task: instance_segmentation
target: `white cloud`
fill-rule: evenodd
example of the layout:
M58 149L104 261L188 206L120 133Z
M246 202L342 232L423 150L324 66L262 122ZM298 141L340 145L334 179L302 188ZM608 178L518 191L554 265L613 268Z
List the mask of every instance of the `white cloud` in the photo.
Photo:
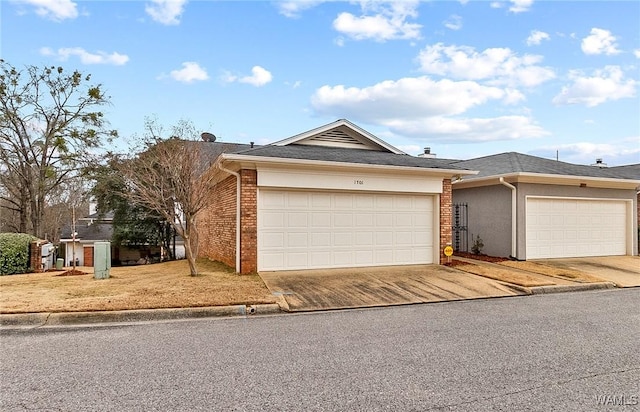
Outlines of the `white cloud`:
M471 108L485 103L491 100L509 100L510 96L505 90L495 87L483 86L475 82L467 81L456 82L446 79L436 81L424 76L416 78L403 78L396 81L389 80L364 88L325 85L317 89L311 100L312 107L320 114L342 114L341 117L356 118L367 123L375 123L381 120L425 118L436 116L448 116L463 113Z
M265 69L260 66L254 66L252 69L252 75L243 77L237 80L240 82L250 84L257 87L263 86L272 81L272 75L269 71Z
M610 31L598 28L592 28L590 32L591 34L583 39L581 45L582 50L585 54L592 55L597 55L601 54L612 55L620 53L620 50L617 50L616 37L612 35Z
M548 33L537 30L532 30L529 36L526 41L527 46L537 45L541 44L542 40L549 40L550 38L549 34Z
M582 104L588 107L593 107L605 102L634 97L638 82L632 79L624 80L624 74L619 66L606 66L604 69L596 70L592 76L585 76L581 71L571 71L568 76L572 81L571 85L563 87L561 92L552 99L553 103L557 105Z
M458 30L462 28L462 17L458 15L450 15L448 19L443 22L444 26L449 29L454 30Z
M326 85L317 89L311 99L311 105L315 112L320 115L352 119L359 122L387 127L393 133L420 139L456 142L467 141L474 142L526 138L543 136L549 133L538 125L527 115L507 115L491 118L463 118L463 114L471 109L497 102L508 105L522 101L525 97L518 90L483 85L473 81L455 81L448 79L434 80L426 76L414 78L403 78L395 81L387 80L365 88Z
M482 142L511 140L541 137L550 133L534 122L530 117L517 115L503 116L492 118L449 118L440 116L410 121L401 120L385 122L385 126L389 127L393 132L411 137L433 141L453 142L457 143L466 142Z
M30 5L35 7L36 14L42 17L55 21L61 21L67 19L73 19L78 16L77 3L70 0L17 0L18 2Z
M557 153L560 161L586 165L593 164L597 158L601 158L609 166L632 164L640 162L640 136L629 138L624 138L619 141L608 143L578 142L574 143L563 144L556 146L545 146L531 152L536 155L555 159Z
M489 48L480 53L468 46L446 46L441 43L425 47L419 54L418 59L421 66L421 70L427 73L467 80L487 80L490 84L533 87L555 77L554 71L549 68L537 65L542 61L542 56L528 54L520 57L508 48Z
M529 11L530 8L533 3L533 0L509 0L512 4L508 10L514 13L517 13Z
M227 83L238 82L243 83L250 84L254 86L259 87L263 86L271 82L273 78L272 74L267 70L260 66L254 66L252 69L252 75L240 77L232 74L228 72L223 73L221 80Z
M640 49L635 49L634 52L633 52L636 58L640 59Z
M323 0L297 0L295 1L279 1L275 4L279 11L279 13L289 18L296 18L300 17L301 13L306 10L314 7L324 2Z
M418 17L417 8L420 2L414 1L388 2L378 1L361 1L363 15L357 16L347 12L340 13L333 23L334 29L343 34L356 40L362 40L371 39L382 42L387 40L400 39L416 39L420 38L421 25L416 23L409 23L406 19Z
M180 18L184 10L185 5L188 0L151 0L151 3L147 3L145 6L146 13L156 22L166 25L178 25L180 22Z
M210 79L205 69L201 67L198 63L194 62L184 62L182 64L183 68L179 70L174 70L170 72L170 77L177 81L185 83L192 83L196 81L204 81Z
M47 56L52 56L64 61L68 60L70 56L75 56L79 57L82 64L100 64L123 65L129 61L129 56L115 52L111 53L110 54L102 51L98 51L94 53L91 53L79 47L69 48L60 48L54 51L53 49L46 47L40 48L40 54Z

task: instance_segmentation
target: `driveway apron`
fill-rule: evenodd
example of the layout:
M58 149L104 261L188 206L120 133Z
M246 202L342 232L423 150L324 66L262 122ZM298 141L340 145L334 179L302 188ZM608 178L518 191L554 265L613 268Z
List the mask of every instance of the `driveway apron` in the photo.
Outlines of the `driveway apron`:
M593 275L611 282L615 283L617 287L640 287L640 257L636 256L607 256L603 257L575 258L548 259L536 260L538 262L563 268L572 269Z
M524 295L524 291L515 289L501 282L466 273L442 265L412 265L410 266L376 267L339 269L267 272L260 272L260 276L272 293L282 297L283 309L290 311L308 311L396 305L480 298Z

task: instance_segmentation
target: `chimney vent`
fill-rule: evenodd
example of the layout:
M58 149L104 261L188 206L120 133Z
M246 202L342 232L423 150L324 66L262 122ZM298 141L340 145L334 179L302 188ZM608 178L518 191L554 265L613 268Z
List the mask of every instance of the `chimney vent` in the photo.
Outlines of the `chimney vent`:
M606 163L604 163L602 158L596 158L595 163L590 165L602 168L606 168L608 167Z

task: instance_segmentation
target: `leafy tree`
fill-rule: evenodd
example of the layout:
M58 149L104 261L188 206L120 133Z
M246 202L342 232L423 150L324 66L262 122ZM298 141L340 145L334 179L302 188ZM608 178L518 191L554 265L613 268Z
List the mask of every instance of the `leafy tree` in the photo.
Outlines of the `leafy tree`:
M128 190L124 178L118 171L123 166L117 165L124 160L115 155L109 153L106 164L92 166L86 170L95 183L90 193L97 203L99 215L104 216L108 213L112 213L113 236L111 240L115 245L125 245L132 247L147 245L162 245L168 252L170 260L174 259L172 244L174 231L162 216L156 212L142 205L131 203L123 193Z
M105 95L101 85L90 85L91 77L78 71L69 72L60 67L46 67L28 66L23 70L17 69L4 60L0 59L0 185L5 189L0 192L2 197L0 207L8 208L18 214L17 231L33 234L42 238L45 231L43 223L49 199L65 182L77 175L79 165L85 159L90 158L90 150L99 147L104 139L109 140L117 135L116 130L108 130L104 114L96 109L109 103L109 97Z

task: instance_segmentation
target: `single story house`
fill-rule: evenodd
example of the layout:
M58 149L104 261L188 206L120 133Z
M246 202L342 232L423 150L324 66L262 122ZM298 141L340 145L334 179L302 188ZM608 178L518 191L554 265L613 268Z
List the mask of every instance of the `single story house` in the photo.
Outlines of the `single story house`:
M483 253L496 256L508 256L521 260L545 258L579 257L613 255L638 255L638 192L640 185L640 165L606 168L600 162L593 166L579 165L512 152L456 162L451 165L480 172L475 175L461 175L461 179L453 182L453 203L466 205L468 219L465 227L471 236L470 245L478 235L484 243Z
M87 266L92 267L94 263L94 243L99 242L111 241L113 236L113 211L100 216L97 212L95 203L91 202L89 206L89 214L79 219L75 227L75 240L72 234L71 225L66 225L61 232L59 256L64 258L64 265L72 266L74 257L78 266ZM113 266L139 264L151 262L162 257L165 252L161 246L129 247L122 245L118 246L111 244L111 260ZM175 243L175 255L177 259L182 259L185 255L183 238L178 237Z
M343 119L268 145L258 146L206 141L201 143L216 159L212 166L218 169L219 181L212 190L211 203L198 215L199 235L199 254L235 267L241 273L264 271L440 263L444 259L443 248L451 242L451 181L476 173L462 166L452 164L451 160L410 156L347 120Z

